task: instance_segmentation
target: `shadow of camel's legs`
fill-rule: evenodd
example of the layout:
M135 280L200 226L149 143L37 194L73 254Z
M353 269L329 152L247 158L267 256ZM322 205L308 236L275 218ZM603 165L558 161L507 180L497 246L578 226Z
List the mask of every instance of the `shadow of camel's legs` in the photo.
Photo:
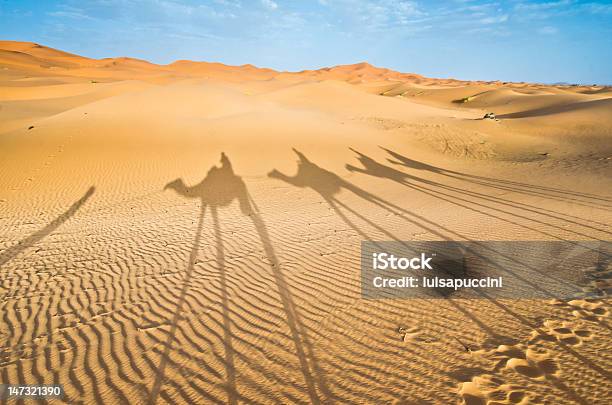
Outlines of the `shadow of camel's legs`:
M480 199L529 211L538 214L542 214L536 210L512 204L503 199L495 197L491 198L482 193L472 192L449 186L433 181L418 178L380 164L357 151L367 170L359 168L346 164L348 170L391 180L430 196L490 217L545 235L554 239L565 240L560 237L551 233L495 214L487 211L504 214L558 229L584 237L590 236L585 233L574 231L558 225L505 210L489 204L482 203ZM344 187L365 199L369 199L376 204L382 203L389 205L380 198L370 194L344 180ZM443 192L441 189L472 196L479 199L473 201L456 195ZM564 284L573 289L572 283L547 275L556 281ZM566 220L571 223L572 221L560 217L548 215L554 218ZM599 231L608 233L609 232L597 229ZM577 246L574 242L569 242Z
M524 188L509 186L504 183L499 183L499 182L476 179L472 177L460 176L447 174L446 176L475 184L486 186L495 189L539 197L557 201L568 202L579 205L600 209L611 208L610 201L603 198L578 195L574 193L558 193L541 191L530 188Z
M176 334L178 321L183 307L188 289L189 281L191 279L201 239L206 205L202 202L201 209L194 242L189 258L189 262L176 308L171 324L171 328L165 343L165 347L158 366L155 380L151 390L150 399L149 404L155 404L159 395L160 389L164 379L165 369L169 359L169 354Z
M493 196L489 196L482 193L465 190L455 187L423 179L418 179L419 182L434 187L463 195L471 196L479 200L483 200L492 203L506 206L512 209L517 209L538 215L562 221L594 230L595 231L610 234L612 233L605 230L571 220L566 217L562 217L548 213L544 213L537 210L526 204L516 202ZM445 193L437 189L429 188L421 184L417 184L406 181L398 181L404 185L416 189L424 193L466 208L471 209L456 202L461 201L475 205L501 213L506 214L526 220L561 230L570 232L580 236L586 237L590 236L583 233L571 230L561 226L546 221L528 217L524 214L519 214L489 205L450 194ZM451 200L444 199L439 195L448 196ZM517 225L524 227L526 226L514 223ZM535 230L532 227L527 229ZM491 214L484 214L491 216Z
M424 186L410 183L401 183L404 185L437 199L442 200L480 214L486 216L544 235L554 239L565 240L565 239L547 231L529 226L501 216L483 210L489 210L500 214L504 214L513 217L519 218L527 222L531 222L577 235L586 238L590 236L582 232L572 230L565 227L544 221L536 218L532 218L496 207L492 205L487 205L477 201L474 201ZM595 229L596 231L609 234L611 233L603 230ZM445 190L445 187L439 187Z
M543 207L539 207L494 195L466 189L411 175L402 171L397 170L379 163L357 151L365 168L360 168L348 164L344 166L350 171L391 180L431 196L466 208L537 232L541 231L513 221L460 204L456 201L462 201L489 210L519 218L526 221L531 222L573 233L579 236L588 237L589 235L555 224L554 220L561 221L587 228L603 233L612 234L612 233L585 223L584 218L574 218L570 215L549 210ZM516 211L509 211L498 206L503 206ZM530 217L529 214L537 215L537 218ZM446 200L441 196L450 197ZM440 190L448 191L446 193Z
M325 198L325 200L328 204L339 217L350 227L362 237L367 240L375 244L375 245L379 247L381 246L375 243L366 233L347 217L339 208L336 204L335 199L329 199Z
M434 182L427 182L427 184L444 188L448 190L466 194L485 200L514 208L518 208L536 214L567 222L589 228L597 231L610 233L606 231L583 223L586 221L605 226L609 224L597 221L591 218L584 218L538 206L503 198L496 196L473 191L469 191L456 187L444 185ZM591 208L602 209L604 208L591 207ZM570 218L576 219L574 220L568 218Z
M464 235L445 227L417 214L409 212L409 211L346 182L345 187L357 195L386 210L404 219L408 222L416 225L439 237L449 240L447 236L438 231L437 229L444 230L449 234L464 239L468 240ZM606 378L610 379L610 373L602 367L586 358L570 348L562 342L557 342L561 347L592 369ZM490 297L482 291L475 290L482 296L514 317L542 334L546 334L535 325L525 318L511 310L500 302ZM519 280L548 295L552 298L556 297L551 294L545 289L538 285L511 271L506 270ZM493 262L485 256L479 255L481 259L485 260L491 264L501 268L497 263ZM473 242L480 246L487 247L477 242ZM524 263L520 264L532 268ZM504 257L508 259L516 259L509 257Z
M231 322L229 312L229 302L223 243L219 220L218 216L217 207L211 205L211 212L216 241L217 251L217 262L219 267L221 287L224 337L225 362L227 383L228 404L237 404L237 394L235 376L234 351L232 341Z
M343 203L336 199L334 199L335 203L344 208L363 221L367 223L387 236L392 239L404 245L404 241L394 234L382 227L366 217L360 214L355 210L351 208L347 205ZM344 219L347 217L343 215ZM336 212L340 212L337 209Z
M289 287L281 270L265 224L261 217L257 212L253 211L250 215L252 221L262 242L266 255L271 266L274 278L276 283L295 347L300 364L301 369L304 376L308 391L310 402L318 405L321 401L317 394L315 383L310 370L308 360L310 358L314 374L316 377L319 388L324 396L329 400L333 399L332 395L327 386L325 380L324 372L320 368L316 359L313 348L295 306ZM255 205L250 195L249 199L254 207Z
M30 235L13 246L0 253L0 267L11 260L23 251L32 246L56 230L60 226L74 215L80 208L95 192L95 187L91 186L81 198L70 206L70 208L56 218L45 227Z
M455 237L465 240L470 240L464 235L415 213L407 210L368 192L350 183L345 181L344 187L360 197L401 218L407 222L415 225L445 240L451 240L449 236L443 234L439 231L442 230ZM532 286L534 289L544 293L551 298L556 297L552 293L548 291L543 287L514 272L504 266L504 270L526 284ZM542 271L528 265L517 258L500 255L503 257L525 266L530 269L542 273ZM490 258L477 254L482 259L497 267L501 266L498 263L492 262ZM499 255L499 253L488 247L475 242L478 245Z

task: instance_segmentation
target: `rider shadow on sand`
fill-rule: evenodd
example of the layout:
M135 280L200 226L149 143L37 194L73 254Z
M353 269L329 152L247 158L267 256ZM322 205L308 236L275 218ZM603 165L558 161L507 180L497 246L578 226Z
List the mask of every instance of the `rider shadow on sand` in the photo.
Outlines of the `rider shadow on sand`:
M160 390L164 375L164 371L176 332L178 322L193 271L200 243L206 209L210 208L216 242L216 254L220 275L223 321L228 403L236 403L247 400L239 395L236 386L232 326L223 241L218 212L219 208L227 207L237 199L242 214L250 218L261 241L273 274L276 286L279 293L287 321L311 402L320 404L316 384L323 395L330 398L322 373L317 364L310 341L299 316L287 283L281 270L265 224L241 177L237 176L227 155L221 153L221 166L213 166L201 182L193 186L188 186L179 178L167 184L164 189L170 189L187 198L198 199L202 202L195 239L171 328L160 363L156 380L151 393L151 402L155 403Z
M564 222L594 231L610 234L606 229L587 223L601 224L601 223L543 207L504 197L485 191L476 191L473 187L455 186L404 172L383 164L352 148L348 148L357 155L357 159L363 167L359 167L349 164L345 165L347 170L372 176L392 180L416 191L481 214L553 237L552 234L525 224L517 222L510 218L517 218L526 222L566 231L584 237L589 237L586 233L576 230L569 230L559 224ZM424 170L465 181L472 175L463 174L461 178L457 172L446 170L408 159L396 153L385 149L389 153L396 158L401 159L405 166L420 170ZM509 190L504 183L496 183L476 181L469 182L508 191L520 192L525 190ZM398 162L388 159L392 163L399 164ZM539 198L546 197L540 193Z
M398 241L402 240L339 200L336 196L344 189L353 193L359 197L388 211L394 212L394 209L403 210L396 206L366 191L343 179L335 173L320 167L312 162L301 152L294 148L292 149L298 155L298 170L296 175L290 176L284 174L275 169L268 174L269 177L281 180L294 186L301 188L310 188L317 192L343 221L365 239L371 241L370 237L352 221L348 218L340 208L341 207L363 221L392 239Z
M389 163L420 171L429 172L475 184L477 184L495 189L530 195L562 201L568 201L577 204L605 208L611 208L612 199L603 196L547 186L543 186L509 180L495 178L486 176L476 175L466 173L442 168L425 163L409 158L389 149L380 147L390 155L394 159L387 159Z
M360 188L330 171L320 167L311 161L302 153L293 148L299 159L297 174L291 177L276 170L270 172L269 177L278 179L297 187L304 188L310 188L319 193L339 217L356 232L364 238L379 246L377 242L373 241L367 234L348 218L340 208L350 212L355 216L395 241L405 245L405 242L364 215L351 208L336 197L343 189L351 192L368 202L373 204L393 215L406 221L443 240L471 240L468 236L416 213L408 210ZM391 179L404 185L450 202L455 202L449 198L440 197L441 191L423 187L417 183L442 186L438 183L434 183L402 172L393 168L381 164L365 155L354 150L359 156L359 161L363 164L364 168L347 165L348 171L359 172L383 178ZM515 276L539 291L540 287L516 275ZM461 197L449 196L456 200ZM489 260L484 256L482 260ZM465 208L471 208L465 204Z
M343 179L338 175L317 165L309 160L305 155L294 148L293 151L299 156L297 174L292 177L275 170L269 173L269 177L278 179L300 188L310 188L319 193L341 218L361 235L367 238L364 233L348 220L344 214L338 209L337 205L344 207L370 223L372 223L336 199L336 195L345 189L414 225L428 232L442 240L471 240L467 236L416 213L403 208L366 191ZM365 165L363 169L350 166L356 171L392 179L400 183L407 183L415 177L389 167L372 166L374 160L358 152L360 162ZM442 302L451 304L455 309L459 310L495 341L499 341L501 337L491 328L462 306L459 302L450 299ZM514 317L524 324L536 329L533 323L501 304L496 300L485 293L481 293L483 298L504 309L509 315ZM605 376L609 375L599 366L561 343L562 347L581 360L594 370ZM434 168L437 173L457 173ZM525 280L515 274L518 279L530 285L530 280ZM426 165L418 168L427 170L434 167ZM560 190L550 188L551 192ZM538 289L538 285L532 285L533 288ZM397 154L393 156L398 158L402 155ZM489 260L483 256L483 260ZM495 261L490 264L496 265ZM370 173L372 168L374 173Z

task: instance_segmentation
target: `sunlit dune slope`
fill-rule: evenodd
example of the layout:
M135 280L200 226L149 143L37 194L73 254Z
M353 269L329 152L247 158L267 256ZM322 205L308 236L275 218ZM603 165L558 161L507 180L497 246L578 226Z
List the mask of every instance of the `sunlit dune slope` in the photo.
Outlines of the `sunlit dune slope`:
M163 111L177 120L192 118L211 119L217 109L225 115L280 108L296 115L308 111L342 116L345 123L410 132L435 150L475 157L528 160L539 159L541 153L566 155L594 153L605 159L608 152L604 141L610 132L610 89L573 86L549 86L522 83L476 82L426 78L415 74L404 74L362 63L298 72L279 72L250 65L229 66L218 63L179 61L164 66L126 57L95 60L30 43L2 41L0 99L2 103L0 132L37 125L38 120L103 99L131 92L133 96L117 99L116 103L134 103L143 107L133 115L163 117ZM153 91L150 103L147 99L149 93L135 94L151 85L170 87ZM496 113L500 121L477 120L488 112ZM426 136L433 124L443 129L432 136ZM557 151L548 150L549 137L554 137ZM243 94L241 107L234 106L239 93ZM223 90L237 94L225 97ZM589 151L592 140L597 146Z

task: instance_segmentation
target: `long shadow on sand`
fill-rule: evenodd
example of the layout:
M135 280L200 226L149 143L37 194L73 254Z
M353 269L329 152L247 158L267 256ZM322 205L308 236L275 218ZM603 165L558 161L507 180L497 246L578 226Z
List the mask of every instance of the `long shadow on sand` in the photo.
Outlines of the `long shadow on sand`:
M75 214L95 192L95 187L91 186L81 198L75 202L64 212L43 228L33 233L13 246L0 253L0 266L4 265L18 255L18 254L32 246L53 232Z
M349 191L369 202L406 221L444 240L460 239L461 240L471 240L460 233L381 198L356 186L330 171L322 168L313 163L302 153L293 148L299 159L297 175L289 176L275 170L269 173L269 177L279 179L299 188L310 188L320 194L323 198L342 219L358 233L366 239L371 240L366 234L354 224L339 210L338 206L345 208L366 222L380 230L387 235L393 235L338 200L335 196L343 189ZM389 167L377 164L372 166L375 161L360 153L360 161L365 164L364 170L350 166L349 170L359 171L379 177L389 178L405 185L407 178L415 179L415 177ZM446 297L445 301L468 317L494 340L499 340L505 338L496 333L488 326L450 297ZM594 371L608 378L609 374L600 366L571 349L568 352ZM507 271L512 275L532 288L541 291L545 294L550 295L542 286L537 285L513 272ZM533 323L503 305L503 310L529 327L534 327ZM498 306L502 305L495 299L486 294L477 291L483 298L492 302ZM477 254L484 260L495 266L500 266L488 258ZM519 259L497 253L507 259L519 262ZM543 188L549 191L561 191L551 188ZM559 343L562 348L567 349L567 345ZM445 172L441 169L436 169L440 172ZM561 387L568 392L567 387ZM516 183L523 186L528 186L520 183ZM477 240L471 242L478 244ZM526 262L520 264L527 266Z
M311 161L302 153L294 148L293 151L298 155L298 170L296 175L290 176L284 174L275 169L268 174L269 177L281 180L296 187L305 188L310 188L317 192L343 221L365 239L372 241L372 239L358 226L345 215L341 208L347 211L395 241L401 241L398 237L342 202L335 196L344 189L351 192L365 200L388 210L393 205L375 195L368 192L343 179L335 173L320 167Z
M313 349L299 315L289 288L281 269L265 223L250 196L243 180L234 173L230 159L222 152L220 167L213 166L202 182L190 187L185 185L181 178L167 184L165 189L171 189L187 198L201 199L201 206L195 239L189 259L189 264L184 277L183 285L171 324L171 328L157 372L156 378L151 392L150 403L155 403L159 394L170 352L176 333L179 318L184 305L189 283L192 275L200 243L206 208L210 207L216 242L216 253L220 276L223 319L225 360L228 402L234 404L241 398L236 386L236 375L232 337L232 322L230 318L230 307L223 241L218 209L229 206L234 200L238 201L242 214L250 218L263 245L280 297L311 403L321 403L317 391L317 385L322 394L330 398L323 375L314 356Z
M347 170L381 178L389 179L419 192L489 217L497 219L557 239L561 238L542 229L519 223L509 218L518 218L526 222L541 225L587 238L593 236L583 232L565 227L564 223L572 224L576 227L587 228L587 232L594 231L610 235L612 233L603 228L588 224L589 220L571 215L493 195L489 193L473 191L463 187L454 186L410 174L385 165L366 155L351 148L351 150L357 154L357 158L363 167L358 167L348 164L346 166ZM409 162L410 166L469 182L499 189L499 181L487 178L489 182L485 183L471 179L468 175L447 171L402 157L402 162ZM524 189L512 190L504 186L503 191L515 191L519 193ZM544 194L539 194L538 198L551 198ZM396 158L402 155L388 151ZM605 225L594 221L590 223Z
M535 185L527 183L501 179L485 176L479 176L451 170L438 167L409 158L389 149L381 148L396 160L388 159L389 163L403 166L410 169L429 172L467 182L505 191L510 191L516 193L532 195L555 200L571 202L576 204L592 206L596 208L607 209L612 208L612 198L586 193L552 187Z
M586 228L585 232L595 231L603 234L612 235L610 231L577 221L582 219L550 210L479 192L472 191L412 175L380 163L368 156L351 148L351 150L357 154L357 158L363 167L358 167L346 164L347 170L394 181L415 191L491 218L542 234L552 239L563 240L570 244L581 246L578 242L567 241L554 233L548 232L542 227L552 228L588 239L592 239L592 233L590 234L571 229L567 225ZM519 275L514 275L541 292L548 293L543 286L537 286ZM572 286L568 282L552 275L547 275L550 279L567 286ZM417 162L411 161L412 167L427 167L427 165ZM531 266L526 266L537 272L544 273L545 269L537 269ZM521 263L519 258L505 257L517 263ZM445 173L443 169L434 168L436 173ZM527 223L516 222L514 218L518 218ZM599 252L609 260L606 253ZM402 156L394 153L395 157ZM557 223L551 222L556 219ZM404 161L409 160L402 157Z
M297 175L289 176L274 170L268 176L279 179L300 188L310 188L320 194L341 219L365 239L374 242L369 236L346 216L338 207L343 208L392 239L404 243L398 237L340 201L336 196L342 189L349 191L393 215L426 231L444 240L471 240L471 238L419 214L410 211L360 188L330 171L320 167L311 161L302 153L293 148L299 159ZM364 168L347 165L347 170L365 173L373 176L390 179L415 190L456 205L532 230L559 240L565 240L553 234L515 222L510 219L501 217L471 206L475 205L493 211L501 209L476 201L468 200L462 197L445 193L439 190L451 190L465 194L470 192L465 190L420 178L381 164L361 153L355 151ZM485 245L476 241L470 241L476 245L500 257L540 273L544 271L530 265L519 258L496 251ZM525 284L551 298L556 297L544 287L506 268L507 272ZM526 219L562 230L568 231L566 228L537 219L526 217L511 211L500 210L505 214ZM503 202L516 208L526 209L520 205L513 206L510 200L496 199L485 194L472 193L480 198L485 198L492 202ZM492 262L490 258L483 256L479 253L472 252L493 266L499 267L498 263ZM546 276L564 285L568 283L551 275ZM605 230L591 227L599 232L610 233ZM579 232L572 233L587 237L590 235ZM580 245L571 241L565 241L571 244ZM534 209L534 213L543 214ZM436 186L438 189L425 186Z

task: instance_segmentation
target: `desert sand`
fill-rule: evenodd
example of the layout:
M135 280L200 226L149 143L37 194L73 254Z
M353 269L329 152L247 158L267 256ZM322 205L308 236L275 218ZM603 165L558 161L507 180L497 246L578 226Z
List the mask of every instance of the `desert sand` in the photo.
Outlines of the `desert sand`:
M360 241L364 240L609 240L612 233L612 88L432 79L378 68L365 63L301 72L278 72L263 68L183 61L161 66L133 58L91 59L30 43L0 40L0 383L63 384L67 403L196 403L609 404L611 356L610 301L603 299L547 300L362 300L359 279ZM481 119L492 111L498 119Z

